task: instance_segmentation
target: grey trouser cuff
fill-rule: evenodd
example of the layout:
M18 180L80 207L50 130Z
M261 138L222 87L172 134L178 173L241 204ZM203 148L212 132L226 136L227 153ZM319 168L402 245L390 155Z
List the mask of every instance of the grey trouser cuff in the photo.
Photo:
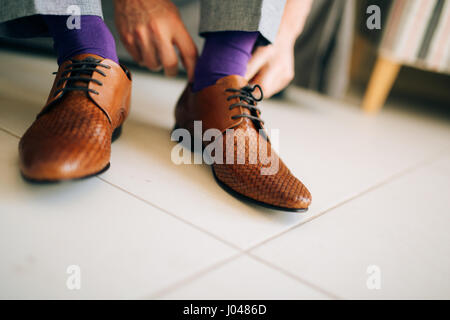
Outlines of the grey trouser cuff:
M68 7L75 4L80 10L80 15L93 15L103 17L101 4L101 0L60 0L56 1L42 0L0 0L0 37L25 37L48 36L48 32L47 27L40 15L68 15L72 14Z
M70 15L67 10L72 5L79 6L81 15L96 15L102 17L101 0L60 0L56 1L42 0L2 0L0 3L0 22L4 22L6 21L38 14L45 15Z
M201 0L201 12L199 32L201 35L208 32L227 31L259 31L262 37L267 41L271 43L275 41L276 37L283 13L286 0Z

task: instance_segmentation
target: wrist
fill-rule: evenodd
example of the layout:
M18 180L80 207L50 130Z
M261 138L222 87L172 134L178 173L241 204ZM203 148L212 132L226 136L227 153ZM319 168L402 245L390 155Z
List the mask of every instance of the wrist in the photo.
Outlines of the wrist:
M288 49L293 48L297 39L298 35L297 33L289 32L280 32L277 37L276 42L277 46Z
M280 27L277 37L277 39L285 45L289 45L293 46L300 35L302 30L303 25L299 25L298 23L291 23L289 24L285 22Z

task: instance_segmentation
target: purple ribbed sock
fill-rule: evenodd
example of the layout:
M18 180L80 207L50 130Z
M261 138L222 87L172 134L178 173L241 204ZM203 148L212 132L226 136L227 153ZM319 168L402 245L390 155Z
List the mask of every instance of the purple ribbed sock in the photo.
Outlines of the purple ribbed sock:
M229 75L239 75L244 76L246 71L247 63L251 56L252 50L260 32L228 31L214 32L205 34L205 42L202 53L197 62L194 79L193 92L198 91L208 86L215 84L217 80Z
M42 15L48 27L50 35L54 38L54 47L57 53L59 65L68 59L78 54L89 53L98 55L104 58L110 59L118 63L118 59L116 51L115 41L110 31L104 22L101 17L90 15L84 15L80 17L80 29L68 29L67 22L69 16L49 15Z

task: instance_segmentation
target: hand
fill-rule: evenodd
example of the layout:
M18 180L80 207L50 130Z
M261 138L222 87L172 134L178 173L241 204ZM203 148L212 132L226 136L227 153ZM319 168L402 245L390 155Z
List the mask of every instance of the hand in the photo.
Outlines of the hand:
M287 86L294 79L294 43L279 41L272 45L258 47L254 52L247 66L246 79L252 84L258 84L263 88L264 96L268 98L277 93Z
M135 61L153 71L157 71L164 67L165 74L169 76L175 76L178 71L178 57L174 47L177 47L181 57L182 62L188 74L189 80L192 80L197 56L197 49L191 37L187 31L182 21L175 5L170 0L115 0L115 20L122 42Z
M304 24L311 8L312 0L287 0L276 40L273 44L263 47L259 47L254 51L250 60L247 66L246 79L252 84L258 84L262 87L265 97L270 97L285 88L291 82L294 77L294 46L297 38L303 29Z

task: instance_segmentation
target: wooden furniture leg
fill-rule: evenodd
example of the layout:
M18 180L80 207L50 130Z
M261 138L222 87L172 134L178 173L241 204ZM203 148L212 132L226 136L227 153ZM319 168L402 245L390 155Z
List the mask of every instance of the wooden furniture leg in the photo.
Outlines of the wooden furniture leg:
M377 60L367 88L365 94L362 105L363 110L369 113L376 113L381 110L400 70L401 64L381 56L379 56Z

